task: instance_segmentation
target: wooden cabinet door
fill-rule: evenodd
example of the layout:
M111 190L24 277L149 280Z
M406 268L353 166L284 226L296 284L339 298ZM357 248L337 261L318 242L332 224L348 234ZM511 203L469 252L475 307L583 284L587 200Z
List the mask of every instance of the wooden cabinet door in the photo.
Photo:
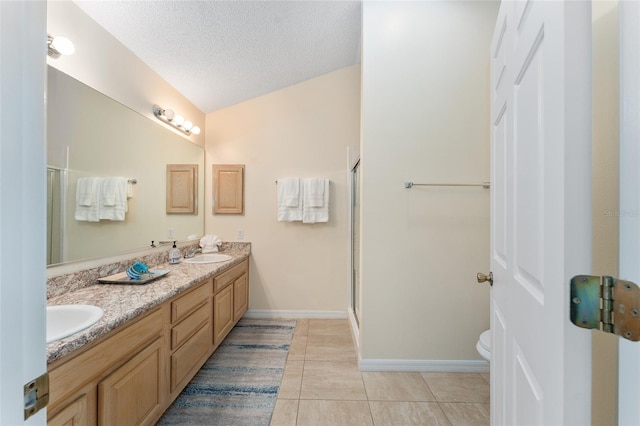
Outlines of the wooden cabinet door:
M248 309L248 275L245 273L234 281L233 287L234 287L233 293L234 305L234 323L237 323L243 315Z
M91 416L89 406L89 399L86 393L82 395L63 409L57 414L46 422L48 426L76 426L95 425L96 418L95 417L95 411L93 412L93 416ZM95 404L95 390L93 399Z
M168 164L166 175L166 213L178 213L197 214L197 198L198 190L197 186L198 178L198 164Z
M162 338L158 338L98 384L98 424L106 426L113 425L123 426L127 425L154 424L160 417L164 409L161 390L163 386L162 375L163 371L161 359L165 355L162 350Z
M234 323L234 316L233 285L229 285L214 296L214 338L213 343L216 346L222 341L233 327Z
M244 205L243 201L244 195L244 165L213 165L214 204L214 214L244 214Z

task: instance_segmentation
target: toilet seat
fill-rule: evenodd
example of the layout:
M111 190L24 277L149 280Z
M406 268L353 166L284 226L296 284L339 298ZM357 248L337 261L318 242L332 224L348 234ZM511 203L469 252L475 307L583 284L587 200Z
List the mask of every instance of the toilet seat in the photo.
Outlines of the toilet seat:
M490 361L491 355L491 330L486 330L481 334L477 343L476 348L480 355L488 361Z

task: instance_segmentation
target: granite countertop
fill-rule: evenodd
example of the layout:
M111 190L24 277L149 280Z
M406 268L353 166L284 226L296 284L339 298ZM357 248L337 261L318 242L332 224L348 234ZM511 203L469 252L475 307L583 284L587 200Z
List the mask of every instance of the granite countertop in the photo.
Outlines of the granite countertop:
M224 250L223 254L232 255L232 259L224 262L207 264L188 264L183 262L176 265L171 265L167 263L154 266L151 269L166 269L171 270L168 274L146 284L140 285L116 284L98 284L92 285L48 299L47 305L80 304L87 304L99 306L104 310L104 316L94 325L63 339L47 344L47 364L55 361L88 343L93 341L130 320L146 312L173 297L215 275L222 270L239 263L250 256L250 246Z

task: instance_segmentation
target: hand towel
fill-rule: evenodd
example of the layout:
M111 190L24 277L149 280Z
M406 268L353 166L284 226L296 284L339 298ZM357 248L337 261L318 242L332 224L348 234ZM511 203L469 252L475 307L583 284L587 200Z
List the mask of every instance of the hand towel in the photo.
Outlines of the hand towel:
M279 206L292 207L296 207L300 204L301 200L300 195L300 178L282 178L277 180L278 204Z
M277 220L283 222L298 221L302 220L302 199L300 179L298 178L282 178L277 180L277 209Z
M92 199L96 193L96 185L99 178L91 177L86 177L84 178L79 178L77 182L77 186L76 199L78 205L87 207L92 205Z
M94 177L88 177L86 178L79 178L76 187L76 204L75 219L79 221L99 222L99 199L102 187L102 178Z
M99 218L102 219L114 221L125 221L125 214L128 210L127 193L127 178L121 177L109 177L103 179L103 186L100 198L99 209Z
M323 207L324 201L325 179L319 178L308 178L303 180L303 206L306 205L309 207Z
M329 203L330 187L328 179L321 179L324 188L323 193L323 200L321 208L312 206L310 202L306 203L303 201L303 207L302 222L307 223L328 222L329 216ZM312 180L305 179L303 182L303 194L307 191L307 188L315 184L310 181ZM304 194L302 199L305 200Z
M211 253L219 251L219 247L222 243L221 239L215 235L204 235L200 240L200 246L202 250L202 253Z

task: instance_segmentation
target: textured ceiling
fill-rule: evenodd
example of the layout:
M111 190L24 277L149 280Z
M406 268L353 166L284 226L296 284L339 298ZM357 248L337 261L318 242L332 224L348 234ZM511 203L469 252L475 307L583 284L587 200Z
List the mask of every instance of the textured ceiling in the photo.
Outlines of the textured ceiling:
M201 1L187 0L87 1L75 0L77 5L206 114L211 112L360 62L361 5L359 1Z

